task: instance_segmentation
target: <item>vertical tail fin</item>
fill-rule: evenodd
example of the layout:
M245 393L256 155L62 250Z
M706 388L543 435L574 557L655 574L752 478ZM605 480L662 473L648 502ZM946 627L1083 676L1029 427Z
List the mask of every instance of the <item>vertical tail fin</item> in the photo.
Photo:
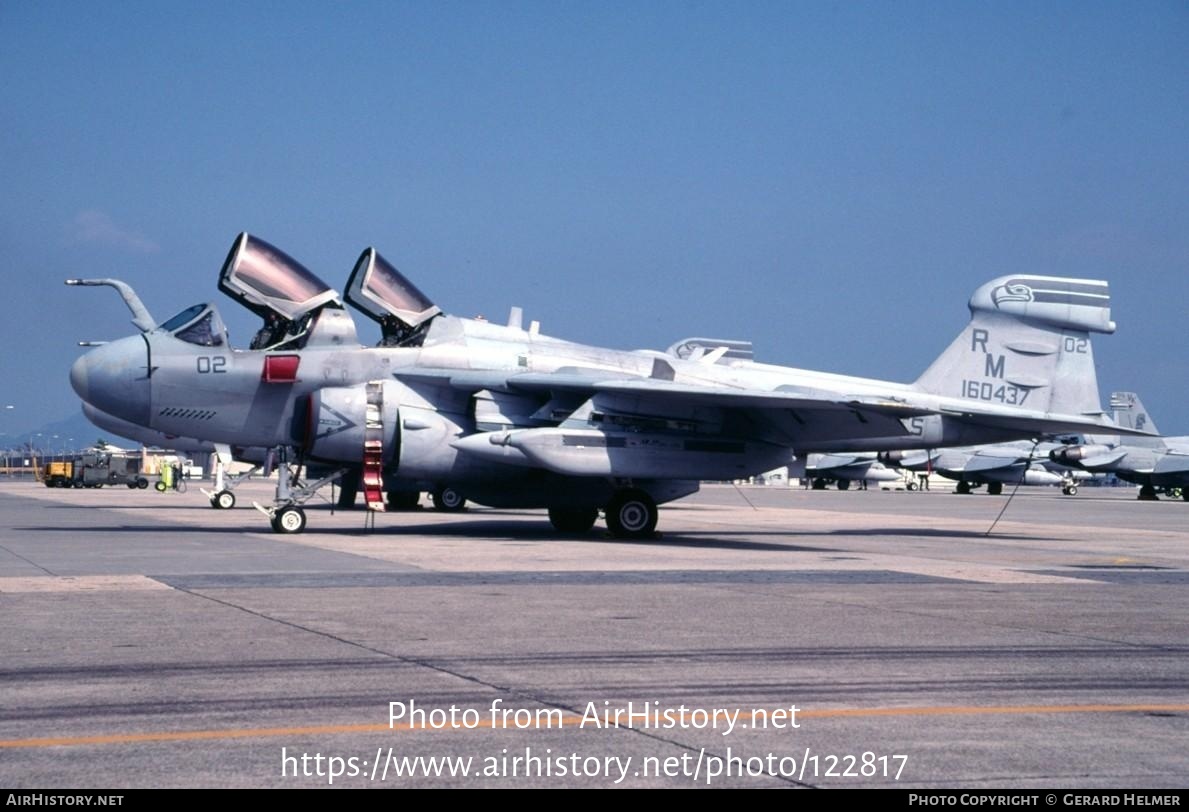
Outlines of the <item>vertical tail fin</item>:
M1120 427L1159 434L1157 427L1136 393L1126 392L1115 392L1111 394L1110 405L1116 422ZM1158 437L1150 438L1134 436L1126 438L1126 444L1143 447L1160 448L1166 447L1164 441Z
M1129 392L1115 392L1111 394L1110 405L1114 415L1115 422L1122 427L1159 434L1158 430L1146 410L1137 394Z
M924 392L985 403L1014 406L1055 415L1102 415L1089 332L1112 333L1116 327L1110 318L1109 284L1104 281L1036 276L1005 276L979 287L970 300L971 322L914 384Z

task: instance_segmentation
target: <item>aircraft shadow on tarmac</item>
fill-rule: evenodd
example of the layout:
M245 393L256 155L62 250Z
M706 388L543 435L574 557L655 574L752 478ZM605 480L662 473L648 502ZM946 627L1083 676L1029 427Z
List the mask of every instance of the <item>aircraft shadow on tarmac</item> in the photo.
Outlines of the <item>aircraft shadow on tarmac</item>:
M411 534L428 537L458 537L497 542L516 541L530 542L562 540L575 543L611 543L615 545L785 552L838 552L838 548L759 541L750 541L726 536L720 531L686 530L660 533L649 539L621 539L596 530L586 534L561 534L535 513L514 514L534 521L509 521L509 513L500 513L501 518L481 518L446 523L378 522L375 527L341 527L326 531L334 535L364 537L377 535L396 536ZM826 539L843 536L866 537L896 537L943 540L1060 541L1050 536L995 533L989 536L983 531L953 529L889 527L885 528L839 528L824 530L760 530L740 529L745 535L787 539L810 538ZM163 522L159 524L92 526L22 526L13 529L25 532L60 532L93 534L124 533L160 534L168 532L226 535L272 533L254 522L241 525L176 524ZM413 519L416 513L396 514ZM361 520L367 514L357 511Z
M834 548L812 547L724 538L711 533L696 539L696 533L659 534L652 539L620 539L603 532L575 535L561 534L545 522L532 525L495 520L480 520L445 524L416 525L412 524L392 525L378 524L375 528L363 527L338 528L328 531L329 535L365 538L375 536L399 537L410 534L426 537L460 537L497 543L513 541L526 543L560 541L571 543L612 543L616 545L686 547L690 548L787 552L835 552ZM159 536L171 533L228 536L232 535L263 534L281 541L288 537L274 535L268 528L252 524L237 526L184 525L164 523L151 525L63 526L42 525L14 527L17 532L75 533L100 536L114 534L142 534ZM792 533L767 533L772 536L789 537ZM316 537L318 532L307 532L304 537Z
M259 531L258 527L212 526L180 526L176 524L163 523L159 524L145 525L67 526L53 526L47 525L14 527L12 530L31 533L44 532L96 535L131 534L143 533L159 536L163 542L170 542L169 534L240 535ZM266 527L264 532L271 533Z
M806 547L770 542L756 542L723 537L713 533L706 533L700 538L691 538L698 533L683 532L661 533L649 539L617 539L607 532L597 528L585 534L564 534L553 528L537 514L522 514L526 519L531 518L532 522L515 522L504 519L481 519L458 521L442 524L385 524L379 521L375 528L358 527L334 530L335 535L366 536L382 534L392 536L407 534L429 537L458 537L497 542L537 542L564 541L568 543L610 543L620 546L664 546L715 549L794 552L832 552L830 548ZM785 537L793 534L772 533L771 535Z

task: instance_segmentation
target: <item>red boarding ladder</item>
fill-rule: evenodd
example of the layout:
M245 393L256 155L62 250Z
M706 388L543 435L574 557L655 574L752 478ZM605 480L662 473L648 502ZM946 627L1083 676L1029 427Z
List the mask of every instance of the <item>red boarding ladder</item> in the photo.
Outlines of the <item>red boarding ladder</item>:
M384 511L386 507L383 490L383 402L382 383L370 381L367 385L367 396L363 458L362 480L367 508L372 511Z

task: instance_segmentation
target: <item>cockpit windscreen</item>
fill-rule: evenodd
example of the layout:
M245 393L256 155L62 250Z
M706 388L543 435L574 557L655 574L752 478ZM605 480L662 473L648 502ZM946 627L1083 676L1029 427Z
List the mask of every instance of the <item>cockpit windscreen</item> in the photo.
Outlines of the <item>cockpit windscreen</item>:
M198 304L185 309L161 324L159 329L172 333L174 337L191 344L209 347L223 346L227 344L227 331L214 306L209 304Z

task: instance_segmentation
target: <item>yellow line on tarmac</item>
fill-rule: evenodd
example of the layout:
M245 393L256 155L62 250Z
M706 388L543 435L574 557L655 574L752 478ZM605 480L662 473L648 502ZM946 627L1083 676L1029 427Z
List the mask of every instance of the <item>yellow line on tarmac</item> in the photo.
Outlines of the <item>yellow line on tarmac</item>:
M427 730L500 729L516 730L551 729L548 723L539 727L518 728L515 724L482 716L464 726L436 728L420 724L369 724L183 731L169 731L66 737L58 737L0 740L0 748L28 748L157 742L179 742L204 740L360 733L402 732ZM1150 712L1182 713L1189 712L1188 704L1171 705L1149 704L1115 705L1100 704L1092 705L935 706L931 707L851 708L810 710L798 708L796 715L797 720L816 718L866 718L900 716L959 716L1073 713L1092 714L1107 713ZM772 711L788 711L789 707L741 709L740 714L751 727L749 715L771 717ZM581 726L584 717L569 713L562 716L562 727ZM603 721L600 711L601 727L609 727ZM663 726L655 723L648 726L654 728ZM638 723L634 726L643 729L644 725Z

